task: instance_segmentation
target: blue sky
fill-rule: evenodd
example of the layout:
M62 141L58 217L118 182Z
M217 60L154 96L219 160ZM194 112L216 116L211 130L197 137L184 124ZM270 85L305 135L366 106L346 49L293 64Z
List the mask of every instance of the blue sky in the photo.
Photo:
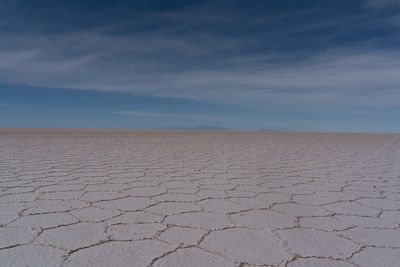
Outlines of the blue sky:
M273 1L162 1L142 0L138 1L18 0L1 0L0 6L0 127L142 128L215 126L239 130L267 129L289 131L400 132L400 7L400 0L341 0L333 1L311 0Z

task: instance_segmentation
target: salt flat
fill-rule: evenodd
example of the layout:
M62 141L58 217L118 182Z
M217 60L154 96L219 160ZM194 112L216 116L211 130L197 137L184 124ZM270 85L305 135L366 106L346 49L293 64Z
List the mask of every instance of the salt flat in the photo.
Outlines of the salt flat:
M275 133L183 132L154 132L71 130L24 130L2 129L0 135L0 266L162 266L308 266L400 266L400 135Z

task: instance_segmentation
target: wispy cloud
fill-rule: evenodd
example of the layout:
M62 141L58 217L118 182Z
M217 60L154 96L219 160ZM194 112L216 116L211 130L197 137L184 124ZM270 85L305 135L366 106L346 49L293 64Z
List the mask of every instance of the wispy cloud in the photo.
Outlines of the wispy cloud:
M370 0L365 10L365 2L359 2L357 12L351 12L339 5L326 3L302 9L282 9L278 4L272 13L267 5L261 10L236 2L230 6L223 2L208 2L203 5L195 4L172 10L134 12L136 20L122 9L113 10L115 20L104 20L108 14L102 10L80 23L79 27L63 17L53 25L46 24L48 13L39 17L29 17L35 25L21 24L22 19L6 17L1 21L0 38L7 41L0 44L0 82L23 84L57 88L84 89L127 92L133 94L174 97L254 107L276 106L285 107L304 107L315 106L334 109L351 108L398 108L400 101L400 51L386 43L382 38L393 38L393 43L398 40L394 33L389 36L373 35L388 28L396 16L393 12L383 19L370 10L397 5L397 0ZM214 119L205 115L144 113L135 111L120 111L120 115L180 118Z
M244 64L233 64L228 67L213 67L213 70L190 68L186 70L179 69L174 71L166 68L161 61L159 65L149 66L149 62L131 62L119 65L106 66L106 63L98 60L99 54L80 58L50 59L33 52L5 53L6 57L0 57L1 79L6 82L60 88L87 89L128 92L135 94L176 97L213 102L228 103L241 105L262 106L267 104L282 105L315 105L373 107L391 107L399 105L400 63L400 54L392 51L368 51L360 52L353 49L330 50L299 62L275 64L268 59L277 55L244 56L227 58L227 64L234 62L247 62L251 67ZM147 67L153 69L144 71Z
M33 105L21 104L7 103L0 103L0 108L31 108L36 106Z
M369 0L365 2L369 7L378 8L399 7L400 7L400 1L396 0Z

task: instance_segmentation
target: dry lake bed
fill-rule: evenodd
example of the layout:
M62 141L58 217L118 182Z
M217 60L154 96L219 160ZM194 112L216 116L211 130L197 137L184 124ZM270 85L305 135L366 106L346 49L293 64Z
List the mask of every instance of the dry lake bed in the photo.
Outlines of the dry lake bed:
M89 130L24 130L2 129L0 133L0 266L68 267L73 266L277 266L299 267L326 266L348 267L353 266L400 266L400 135L274 133L101 131Z

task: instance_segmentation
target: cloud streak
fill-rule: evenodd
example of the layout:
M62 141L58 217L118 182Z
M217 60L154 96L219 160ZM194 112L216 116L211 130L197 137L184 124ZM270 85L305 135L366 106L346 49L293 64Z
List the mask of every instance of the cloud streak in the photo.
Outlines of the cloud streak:
M197 3L159 10L146 7L132 7L130 12L124 10L123 5L104 9L93 5L97 15L90 13L78 14L80 24L71 21L58 8L49 3L48 12L39 10L36 17L17 4L2 5L1 11L14 10L19 17L4 16L0 23L0 38L7 41L0 44L0 82L47 87L124 92L141 95L165 96L259 108L270 106L306 109L310 106L334 109L387 108L399 108L400 98L400 50L391 45L400 42L399 33L392 25L398 15L397 10L383 11L386 7L396 5L397 1L371 1L366 4L362 1L354 1L351 9L339 4L321 3L295 9L285 6L244 5L235 1L229 7L226 1ZM121 111L120 115L143 116L157 116L162 114ZM49 26L49 19L58 14L61 18ZM22 18L29 18L33 25L22 23ZM172 113L163 116L182 116Z
M360 53L353 50L333 50L300 62L275 65L269 62L263 62L254 56L227 59L229 61L248 62L250 68L245 64L232 65L228 68L220 67L213 70L193 69L174 71L158 66L151 66L152 71L142 71L149 67L149 62L137 63L128 62L123 66L107 66L99 62L96 55L56 60L48 58L32 51L22 51L0 55L0 76L5 82L59 88L86 89L127 92L135 94L176 97L215 102L250 105L267 103L293 105L309 104L376 107L397 106L400 99L397 92L400 81L400 55L395 52L369 52Z

